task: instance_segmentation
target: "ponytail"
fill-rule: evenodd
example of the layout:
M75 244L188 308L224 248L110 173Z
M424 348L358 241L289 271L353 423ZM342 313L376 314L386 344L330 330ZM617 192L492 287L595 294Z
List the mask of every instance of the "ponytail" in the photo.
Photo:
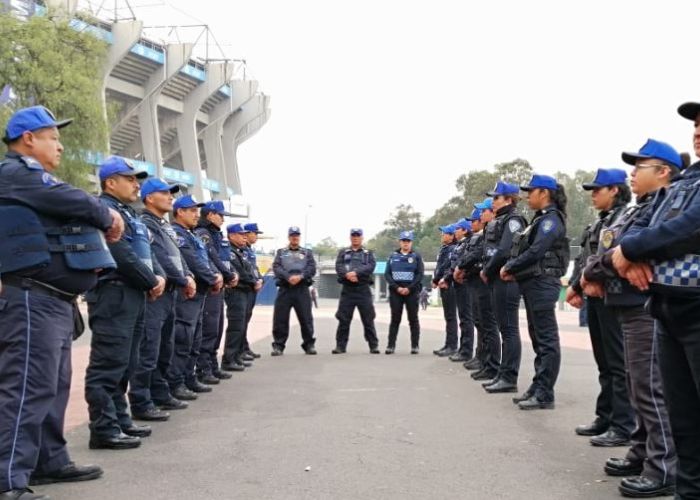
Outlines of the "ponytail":
M556 205L559 211L561 211L566 217L566 212L567 198L564 186L558 182L556 191L549 190L551 202Z

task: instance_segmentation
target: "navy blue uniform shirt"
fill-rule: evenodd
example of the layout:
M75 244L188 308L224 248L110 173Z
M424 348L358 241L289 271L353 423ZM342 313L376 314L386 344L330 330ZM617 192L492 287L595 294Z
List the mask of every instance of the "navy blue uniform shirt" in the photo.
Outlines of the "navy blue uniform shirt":
M551 205L540 211L537 211L531 223L535 225L532 229L534 236L529 236L532 238L530 246L520 255L508 261L504 267L507 273L514 274L531 266L544 259L546 252L553 248L558 239L565 237L566 232L566 228L556 210L554 206ZM566 272L565 268L562 272Z
M311 251L307 249L299 247L293 250L290 246L277 250L273 263L273 272L278 282L287 283L289 278L293 275L302 275L302 281L310 285L316 274L316 263ZM300 260L304 258L303 268L303 272L290 272L284 265L285 256L293 255Z
M164 271L165 276L169 284L183 287L187 285L187 277L192 275L189 270L186 263L177 246L177 236L173 228L167 220L156 215L145 209L142 215L142 220L149 230L152 236L152 241L151 245L155 257ZM178 259L178 263L174 262Z
M132 236L132 229L127 220L124 220L125 230L120 240L114 243L108 243L109 249L117 265L117 269L100 278L102 280L116 279L121 280L137 290L150 290L159 284L155 275L166 276L154 255L151 256L153 269L149 268L133 250L129 240ZM133 209L109 194L102 193L99 198L102 203L120 212L125 212L134 218L139 218Z
M658 221L650 227L652 217L662 203L668 191L674 189L677 183L689 184L700 180L700 161L686 169L680 178L674 182L670 188L660 190L654 203L654 210L649 210L644 216L639 218L635 224L622 240L620 246L625 257L632 261L642 261L652 259L669 259L681 256L686 253L678 249L697 239L696 231L700 230L700 197L696 196L689 206L676 216L668 220Z
M212 287L216 282L216 274L212 269L207 255L202 259L199 254L196 241L197 237L193 232L175 221L172 225L176 232L178 237L177 241L178 247L197 283L200 289L203 285ZM200 239L200 244L204 244Z
M40 163L30 157L24 157L14 152L8 152L0 169L0 203L8 205L24 205L34 210L45 228L64 225L68 222L78 221L105 231L112 226L112 217L107 207L103 206L94 196L59 180L45 170ZM16 275L29 277L48 284L70 293L82 293L94 287L97 281L97 275L91 271L76 271L67 267L63 255L58 253L51 253L51 263L46 267L28 272L17 271Z
M407 254L402 254L399 248L392 253L387 262L385 270L385 279L390 290L395 290L400 287L404 287L409 289L412 292L420 291L422 288L422 282L424 275L424 264L421 255L413 251L412 251ZM405 258L415 259L415 270L413 278L411 281L399 281L394 278L392 266L392 260Z
M374 270L376 263L374 253L370 250L361 247L354 251L351 246L339 251L336 261L336 272L339 283L349 286L359 286L365 284L371 284ZM356 283L351 282L345 278L345 274L352 271L356 272L359 281Z
M234 279L235 275L227 264L223 262L219 254L220 247L224 237L222 230L209 222L205 225L201 225L195 228L194 232L202 241L206 245L211 263L218 272L222 274L225 284Z
M434 270L432 282L436 284L442 279L447 277L450 272L452 253L455 247L454 243L446 244L442 245L437 256L437 261L435 270Z

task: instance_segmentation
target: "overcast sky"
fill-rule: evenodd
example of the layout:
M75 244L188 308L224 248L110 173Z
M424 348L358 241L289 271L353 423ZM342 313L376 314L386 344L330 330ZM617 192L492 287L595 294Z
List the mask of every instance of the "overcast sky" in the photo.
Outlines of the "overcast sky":
M514 0L491 2L405 1L298 1L140 0L131 4L159 4L135 10L147 24L207 22L229 57L247 58L249 71L271 97L272 118L264 128L238 150L243 191L254 218L268 234L285 236L287 225L302 226L308 209L308 242L316 242L327 235L344 244L350 227L362 226L369 235L380 230L391 209L401 203L411 204L427 217L455 193L454 180L463 173L522 156L541 173L620 166L620 151L638 149L649 136L670 142L680 150L691 150L692 125L675 114L677 105L687 100L700 100L697 54L700 8L698 1L564 1Z

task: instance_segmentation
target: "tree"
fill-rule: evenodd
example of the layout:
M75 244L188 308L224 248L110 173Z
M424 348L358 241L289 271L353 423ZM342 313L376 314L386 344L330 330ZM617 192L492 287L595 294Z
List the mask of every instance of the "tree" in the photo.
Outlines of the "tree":
M10 85L16 97L10 104L0 107L0 122L3 131L10 115L18 108L40 104L50 109L59 119L69 117L75 120L71 126L61 130L61 141L65 149L61 166L57 173L62 180L84 188L90 188L89 174L93 168L83 159L85 152L106 152L108 132L101 92L102 75L107 47L105 43L89 33L76 31L63 19L50 13L46 16L34 16L25 21L19 20L8 14L0 14L0 81L2 85Z
M413 230L415 236L421 233L423 224L421 214L413 209L411 205L399 204L384 223L385 228L367 242L367 246L373 250L377 259L380 260L387 259L393 250L395 250L398 246L397 240L401 231Z
M560 184L564 186L567 197L567 235L571 240L572 245L578 245L583 231L596 217L596 213L591 203L590 192L584 191L581 187L583 183L591 181L595 175L595 171L590 171L577 170L573 177L565 173L557 173L556 176Z
M326 256L335 256L339 249L338 244L330 237L326 237L313 247L313 251L321 257Z
M420 231L422 224L421 214L413 209L412 205L399 204L391 215L389 219L384 222L386 229L394 229L397 233L406 230Z

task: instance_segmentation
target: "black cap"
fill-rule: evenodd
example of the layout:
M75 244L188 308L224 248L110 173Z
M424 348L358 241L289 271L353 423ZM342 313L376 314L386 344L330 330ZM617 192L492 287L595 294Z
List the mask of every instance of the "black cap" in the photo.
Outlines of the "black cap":
M678 107L678 113L683 117L694 122L698 116L700 112L700 103L692 102L686 102Z

